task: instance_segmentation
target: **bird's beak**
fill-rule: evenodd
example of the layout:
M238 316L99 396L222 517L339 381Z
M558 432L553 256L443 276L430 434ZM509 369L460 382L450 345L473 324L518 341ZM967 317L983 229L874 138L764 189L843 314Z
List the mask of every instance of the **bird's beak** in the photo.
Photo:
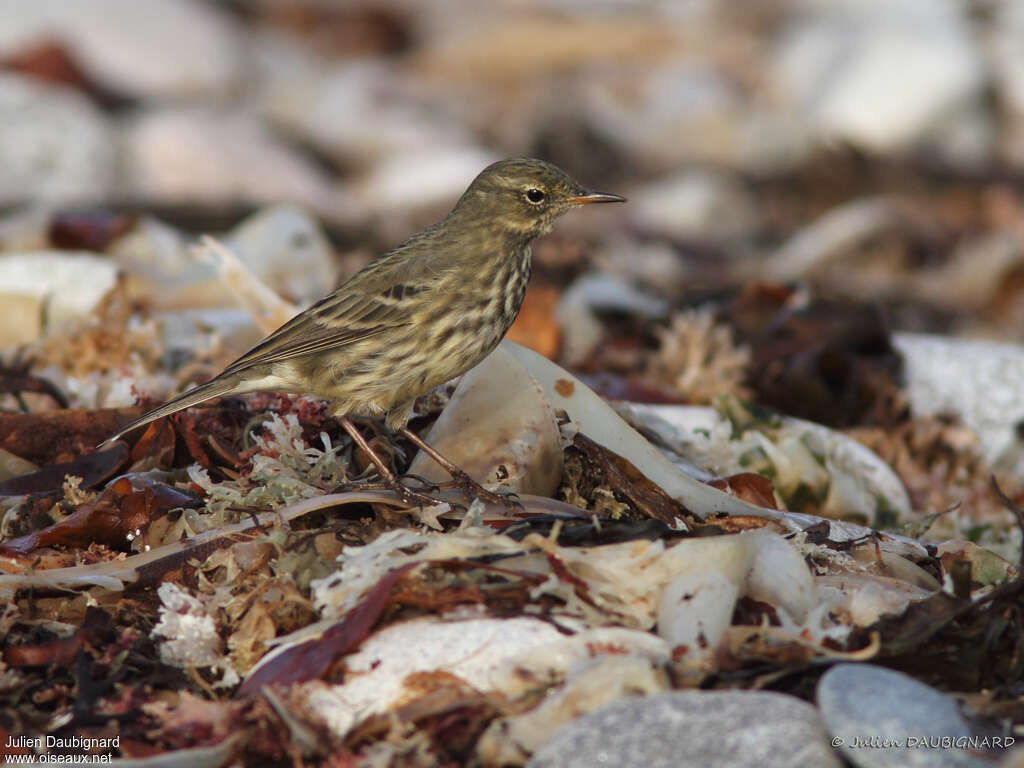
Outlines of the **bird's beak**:
M585 192L577 196L567 198L567 202L574 205L584 204L601 203L626 202L626 198L622 196L613 194L593 192Z

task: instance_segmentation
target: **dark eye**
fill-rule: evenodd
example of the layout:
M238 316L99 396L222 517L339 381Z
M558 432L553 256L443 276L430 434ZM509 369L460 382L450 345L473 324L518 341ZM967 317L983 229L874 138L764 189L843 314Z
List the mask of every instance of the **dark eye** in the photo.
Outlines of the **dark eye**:
M541 203L545 198L545 194L542 190L534 188L526 190L526 197L529 202L536 204Z

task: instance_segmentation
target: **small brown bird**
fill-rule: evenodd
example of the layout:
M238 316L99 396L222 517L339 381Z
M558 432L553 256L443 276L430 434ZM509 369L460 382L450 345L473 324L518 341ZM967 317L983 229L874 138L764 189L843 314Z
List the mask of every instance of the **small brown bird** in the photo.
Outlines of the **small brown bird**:
M500 161L481 171L445 218L373 261L330 294L283 325L209 381L147 413L111 437L107 443L137 427L215 397L254 391L283 391L312 394L328 399L343 427L372 460L383 480L411 502L433 501L400 484L347 418L352 415L383 417L389 427L398 430L445 467L462 490L494 498L405 427L417 396L477 365L496 347L518 315L529 279L534 241L550 231L556 218L576 205L626 201L622 196L588 191L556 166L540 160L523 158Z

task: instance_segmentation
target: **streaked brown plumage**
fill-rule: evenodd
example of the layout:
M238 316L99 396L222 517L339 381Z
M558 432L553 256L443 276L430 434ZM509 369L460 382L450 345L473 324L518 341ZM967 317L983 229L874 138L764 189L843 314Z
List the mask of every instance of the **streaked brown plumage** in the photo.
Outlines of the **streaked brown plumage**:
M383 416L391 428L405 427L416 397L475 366L494 349L518 315L530 273L534 240L550 231L556 218L571 208L585 203L625 201L620 196L589 192L554 165L539 160L522 158L496 162L479 174L446 217L375 260L319 302L302 312L227 367L220 375L140 417L111 438L214 397L260 390L308 393L330 400L335 414L343 419L351 415Z

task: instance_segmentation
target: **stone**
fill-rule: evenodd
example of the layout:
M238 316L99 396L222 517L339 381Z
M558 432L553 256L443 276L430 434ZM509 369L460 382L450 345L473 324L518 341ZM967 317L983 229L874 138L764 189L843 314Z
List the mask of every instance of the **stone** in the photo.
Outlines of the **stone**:
M356 219L376 219L385 240L396 241L403 239L416 229L415 218L426 212L431 220L451 209L469 184L485 167L500 158L486 150L475 146L446 146L420 149L397 153L382 159L343 188L343 200L339 205L348 217Z
M795 15L784 34L775 61L774 79L780 92L788 96L818 130L822 139L848 141L866 151L884 153L902 152L930 145L952 161L975 165L985 160L991 151L992 133L981 108L986 75L983 59L975 44L961 5L950 0L908 0L898 3L867 3L845 0L833 3L807 3L811 10Z
M8 57L45 42L58 41L68 48L75 61L100 84L122 94L147 99L224 95L235 86L242 73L241 39L229 17L214 4L184 0L94 0L68 3L64 0L0 0L0 58Z
M113 189L117 148L115 134L105 118L83 95L70 89L42 84L35 80L11 74L0 73L0 178L0 207L8 207L28 200L52 204L97 202L105 199Z
M615 701L631 696L656 694L670 690L666 667L650 657L636 652L626 654L620 653L601 655L574 662L569 668L563 685L550 691L539 705L527 712L493 720L477 743L476 752L483 765L522 765L532 753L545 743L562 727L581 715L602 708Z
M458 147L471 143L468 135L458 124L438 116L436 111L420 101L417 88L398 66L383 58L357 59L328 67L318 66L279 41L270 51L276 55L265 62L266 77L258 97L262 109L267 116L313 144L340 164L365 166L384 160L397 153L410 153L442 147Z
M50 243L49 230L53 214L44 205L27 205L0 216L0 252L11 251L31 251L48 249Z
M755 206L749 194L741 184L724 174L710 171L694 170L667 178L630 195L630 211L640 229L671 238L683 240L705 239L718 240L736 239L751 235L757 224Z
M6 254L0 257L0 298L6 310L0 316L0 349L32 341L73 320L89 315L116 285L118 269L113 261L85 252L59 251L41 251Z
M258 117L252 114L195 107L167 107L138 114L125 125L124 158L126 192L131 196L149 202L206 206L272 203L290 201L329 215L336 209L333 183L313 162L272 134Z
M582 113L598 133L641 165L652 168L664 168L697 161L729 163L735 161L741 146L739 129L745 110L742 96L721 72L703 62L681 59L667 62L652 70L650 66L621 68L605 76L584 82L579 95Z
M743 768L754 765L764 768L840 768L841 762L828 745L823 725L814 707L793 697L778 693L734 691L720 692L688 691L622 700L567 725L533 755L527 768L590 768L597 765L655 768L677 768L681 766L705 766L717 768Z
M830 669L819 681L817 692L818 704L835 746L858 768L933 768L986 766L991 764L969 755L963 750L953 747L929 747L930 741L971 737L971 730L954 700L939 691L900 672L869 664L841 664Z
M1024 408L1016 384L1024 374L1024 349L1021 345L976 339L957 339L921 334L901 333L894 336L894 345L904 359L905 390L914 415L926 415L952 411L960 415L964 423L978 434L982 451L988 461L1010 469L1024 467L1024 444L1013 426L1024 417Z
M988 50L993 71L994 84L998 92L998 100L1005 113L1002 123L1002 154L1018 167L1024 166L1024 41L1024 4L1004 1L993 6L993 18L989 30L991 40Z

